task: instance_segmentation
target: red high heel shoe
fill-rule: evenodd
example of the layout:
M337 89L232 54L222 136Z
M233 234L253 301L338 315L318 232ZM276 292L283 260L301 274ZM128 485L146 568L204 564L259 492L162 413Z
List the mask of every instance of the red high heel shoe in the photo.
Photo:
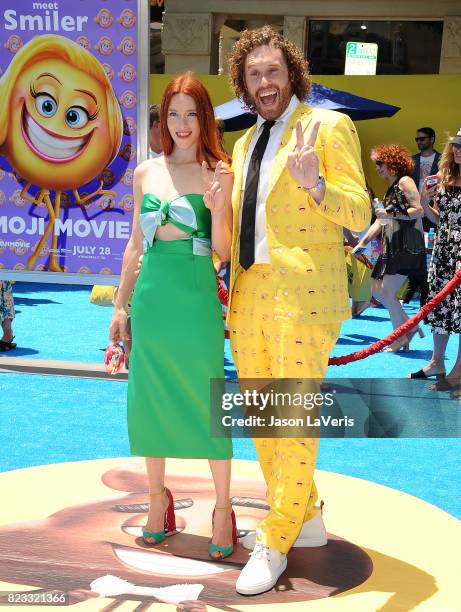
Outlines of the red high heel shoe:
M164 487L160 492L148 494L150 498L166 493L169 502L166 512L165 510L164 525L164 530L160 532L147 531L144 527L142 530L144 544L153 545L161 543L167 535L172 535L176 530L176 526L174 506L174 501L171 493L168 488ZM147 538L151 538L155 541L153 542L148 541Z
M209 555L211 559L219 561L232 554L235 545L238 541L238 535L237 531L235 514L232 508L231 504L223 507L215 507L212 514L212 523L214 526L214 518L216 510L226 510L231 509L232 533L232 544L228 546L222 546L216 545L212 543L209 544ZM215 553L219 553L219 554L215 556Z

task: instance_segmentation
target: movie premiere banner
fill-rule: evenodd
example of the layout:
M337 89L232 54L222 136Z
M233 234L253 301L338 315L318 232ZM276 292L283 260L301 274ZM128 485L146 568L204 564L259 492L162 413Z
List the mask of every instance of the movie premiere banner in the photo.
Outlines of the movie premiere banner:
M39 2L27 0L2 0L0 12L0 278L6 278L5 271L13 271L18 280L23 272L51 272L56 274L27 275L57 282L60 275L119 275L125 246L130 234L133 207L132 180L137 158L138 114L138 5L136 0L66 0Z

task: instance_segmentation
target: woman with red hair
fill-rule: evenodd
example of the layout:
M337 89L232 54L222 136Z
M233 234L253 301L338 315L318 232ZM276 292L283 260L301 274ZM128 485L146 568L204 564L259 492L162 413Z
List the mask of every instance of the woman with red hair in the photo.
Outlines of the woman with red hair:
M222 262L230 259L232 223L231 195L233 176L228 165L229 157L219 145L212 104L206 88L190 73L184 73L170 82L164 93L160 110L160 129L164 155L141 163L135 170L133 184L135 204L132 232L124 254L121 279L110 329L111 340L116 343L127 338L126 307L135 284L138 259L145 251L131 304L132 347L128 383L128 431L132 454L146 457L150 496L149 513L142 533L145 544L155 545L176 532L173 498L164 483L166 457L209 459L216 490L216 505L213 514L213 535L208 554L215 560L231 555L236 538L235 518L229 500L232 442L214 421L210 408L210 381L224 378L223 324L211 254L213 249Z
M417 187L410 175L414 164L410 152L400 144L379 145L371 150L371 159L375 164L378 175L389 184L382 207L376 207L376 217L382 222L382 252L377 261L372 274L373 282L373 296L388 309L394 329L409 319L396 295L407 275L412 271L422 271L426 269L426 259L423 229L421 218L424 214ZM422 335L420 328L416 328L399 339L384 350L388 352L394 352L402 349L408 352L411 339L417 331Z

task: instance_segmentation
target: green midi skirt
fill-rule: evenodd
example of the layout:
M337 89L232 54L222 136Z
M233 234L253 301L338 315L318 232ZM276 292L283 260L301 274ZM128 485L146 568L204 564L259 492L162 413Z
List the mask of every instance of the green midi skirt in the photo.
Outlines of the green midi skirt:
M211 257L192 254L192 240L155 241L145 254L133 296L131 312L132 344L128 382L128 429L131 453L135 455L159 457L229 459L232 455L232 441L227 437L211 437L210 380L224 378L224 337L221 306L217 296L217 286Z

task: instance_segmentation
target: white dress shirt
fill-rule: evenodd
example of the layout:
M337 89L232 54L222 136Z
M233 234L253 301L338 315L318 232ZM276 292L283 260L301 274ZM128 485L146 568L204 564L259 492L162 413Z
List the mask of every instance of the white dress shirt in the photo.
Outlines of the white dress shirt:
M296 95L293 95L288 106L281 116L277 119L270 132L270 137L261 162L256 205L255 232L255 263L258 264L270 263L270 259L267 241L266 222L266 202L272 165L286 127L293 113L300 103ZM246 180L249 162L257 141L262 132L262 125L266 120L258 114L255 130L249 146L244 165L240 205L240 223L241 221L242 207Z

